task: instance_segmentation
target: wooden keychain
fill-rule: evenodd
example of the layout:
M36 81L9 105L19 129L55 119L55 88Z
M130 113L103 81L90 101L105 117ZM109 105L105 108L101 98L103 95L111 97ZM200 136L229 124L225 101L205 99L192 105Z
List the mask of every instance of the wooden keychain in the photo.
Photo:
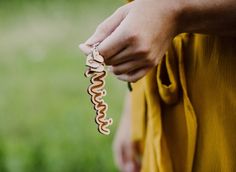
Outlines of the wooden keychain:
M107 116L106 111L107 113L108 107L107 103L103 100L103 98L106 94L105 85L105 78L107 74L106 70L105 69L104 59L99 53L97 47L100 44L98 43L94 45L93 44L92 52L87 56L86 65L88 68L85 72L85 76L91 78L90 80L91 84L89 86L87 90L89 95L91 96L91 102L92 102L94 106L94 110L96 111L96 116L95 120L98 125L98 131L103 134L105 135L109 135L110 133L110 129L108 128L113 122L112 118L106 118Z

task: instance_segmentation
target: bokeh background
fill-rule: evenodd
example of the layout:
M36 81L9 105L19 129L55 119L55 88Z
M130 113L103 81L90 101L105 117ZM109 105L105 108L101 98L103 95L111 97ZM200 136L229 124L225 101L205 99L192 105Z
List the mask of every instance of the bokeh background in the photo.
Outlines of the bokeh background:
M120 6L126 2L123 0L0 0L0 172L110 172L117 171L113 161L112 148L112 142L122 109L124 95L127 90L126 84L117 80L112 76L108 76L106 87L108 94L105 99L109 105L108 115L113 118L114 123L111 129L111 136L106 136L100 135L97 131L97 127L94 121L95 114L86 91L89 81L84 77L83 73L85 69L85 58L78 48L78 44L86 40L93 32L98 24Z

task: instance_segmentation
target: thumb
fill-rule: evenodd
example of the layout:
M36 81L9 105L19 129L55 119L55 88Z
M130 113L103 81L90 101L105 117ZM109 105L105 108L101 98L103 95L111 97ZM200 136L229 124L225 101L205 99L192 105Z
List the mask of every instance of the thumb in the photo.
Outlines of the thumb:
M88 45L92 45L96 43L101 42L113 32L120 24L127 14L129 9L130 4L126 4L118 9L109 17L98 26L95 32L84 44Z

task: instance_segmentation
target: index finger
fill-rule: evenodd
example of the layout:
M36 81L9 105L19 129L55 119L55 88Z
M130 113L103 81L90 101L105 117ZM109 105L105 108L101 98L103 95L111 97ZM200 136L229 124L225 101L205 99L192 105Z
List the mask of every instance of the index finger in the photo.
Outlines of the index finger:
M98 50L102 56L103 56L105 60L117 54L122 51L122 50L126 48L127 44L127 42L125 38L125 32L124 32L122 27L119 26L114 32L98 45Z

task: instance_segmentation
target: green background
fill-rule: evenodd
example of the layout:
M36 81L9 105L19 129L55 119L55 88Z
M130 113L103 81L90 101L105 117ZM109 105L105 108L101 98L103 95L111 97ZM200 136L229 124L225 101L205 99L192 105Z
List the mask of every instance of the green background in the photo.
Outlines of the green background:
M93 32L98 24L115 11L115 9L125 3L121 0L17 0L1 0L0 3L0 172L108 172L117 171L113 161L112 148L112 142L122 109L124 93L127 91L126 84L119 81L113 76L109 75L107 79L107 83L106 87L108 94L105 99L109 106L108 115L113 118L114 123L111 129L111 135L107 136L100 135L97 131L97 127L94 121L95 114L86 91L89 81L84 77L83 73L85 69L85 57L78 48L78 44L86 40Z

